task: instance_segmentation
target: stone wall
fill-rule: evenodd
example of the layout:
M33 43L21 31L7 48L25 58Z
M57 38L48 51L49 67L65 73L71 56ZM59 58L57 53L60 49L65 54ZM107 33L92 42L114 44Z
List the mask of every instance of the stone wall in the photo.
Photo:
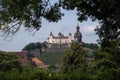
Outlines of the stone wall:
M51 47L47 49L51 52L63 52L67 50L67 48L68 50L70 46L67 44L60 44L62 45L58 44L48 44L52 46Z

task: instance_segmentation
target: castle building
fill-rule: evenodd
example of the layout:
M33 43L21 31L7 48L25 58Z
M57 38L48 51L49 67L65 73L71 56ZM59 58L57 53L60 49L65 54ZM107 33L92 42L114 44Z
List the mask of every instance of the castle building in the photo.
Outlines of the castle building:
M70 32L68 36L64 36L60 31L58 34L58 36L54 36L52 32L50 32L50 34L46 40L49 51L54 52L63 52L68 49L71 45L72 41L72 35Z
M62 52L69 48L70 47L73 40L72 39L72 35L70 32L68 36L63 36L65 35L60 32L59 31L58 36L54 36L52 32L51 31L47 39L46 40L47 45L50 50L54 52L55 51L61 52L60 51ZM76 30L76 32L74 34L74 41L76 41L80 43L81 46L82 44L82 35L80 31L78 30L80 29L79 25L77 25Z
M46 41L47 43L52 44L70 44L72 41L72 36L70 32L68 36L64 36L60 31L58 34L58 36L54 36L51 31L50 34Z

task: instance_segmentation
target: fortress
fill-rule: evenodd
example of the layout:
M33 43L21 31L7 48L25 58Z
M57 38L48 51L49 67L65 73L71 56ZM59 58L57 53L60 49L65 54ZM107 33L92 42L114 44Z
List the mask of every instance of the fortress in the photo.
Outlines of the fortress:
M70 33L69 32L68 36L63 36L65 35L60 32L59 31L58 36L54 36L52 32L51 31L47 39L46 40L47 45L49 49L53 52L56 51L60 52L65 50L69 48L73 40L74 41L76 41L80 43L81 46L82 42L82 35L80 31L79 30L80 28L78 24L76 27L76 32L74 34L74 40L72 38L72 34Z
M70 32L68 36L64 36L60 31L58 34L58 36L54 36L51 31L50 34L46 41L48 42L46 43L53 44L70 44L72 41L72 36Z

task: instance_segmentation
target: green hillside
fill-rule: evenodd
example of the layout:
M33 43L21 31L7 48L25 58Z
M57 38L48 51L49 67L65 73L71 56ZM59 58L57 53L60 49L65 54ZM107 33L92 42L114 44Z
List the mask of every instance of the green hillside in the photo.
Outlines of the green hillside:
M54 65L62 63L61 62L62 57L64 54L65 53L60 53L56 52L54 53L45 51L45 52L42 53L39 57L39 59L45 63L47 65ZM88 57L90 58L93 52L93 50L88 48L83 48L85 51Z
M54 65L62 63L61 62L61 60L63 53L59 53L55 52L57 53L45 52L47 51L43 52L39 57L41 61L42 60L46 65Z

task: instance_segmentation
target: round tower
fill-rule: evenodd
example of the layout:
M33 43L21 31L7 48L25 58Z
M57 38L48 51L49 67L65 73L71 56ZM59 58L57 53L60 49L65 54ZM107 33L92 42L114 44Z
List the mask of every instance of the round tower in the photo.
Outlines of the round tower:
M76 28L76 32L74 34L74 41L76 41L80 43L81 45L82 43L82 35L79 29L80 29L79 25L77 25Z

